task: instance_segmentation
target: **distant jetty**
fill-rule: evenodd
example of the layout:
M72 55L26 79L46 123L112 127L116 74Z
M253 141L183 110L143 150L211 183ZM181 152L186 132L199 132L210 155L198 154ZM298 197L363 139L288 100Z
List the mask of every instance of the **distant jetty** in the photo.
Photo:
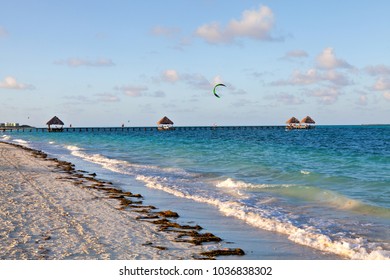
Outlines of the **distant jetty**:
M158 126L158 130L170 130L174 129L173 126L174 123L167 117L165 115L162 119L157 122Z
M5 129L9 130L18 129L35 128L33 126L27 125L13 125L11 126L3 124L0 124L0 129Z
M216 131L219 130L235 130L239 131L252 130L281 129L285 129L285 126L281 125L262 125L260 126L178 126L170 130L181 131L187 131L210 130ZM65 127L61 130L64 132L103 132L101 133L110 132L117 132L121 131L125 132L134 131L160 131L158 127L153 127L150 126L146 127ZM42 127L38 128L34 127L18 128L9 129L0 127L0 132L50 132L48 128Z
M360 124L363 126L390 126L390 124Z
M47 122L48 127L48 131L51 132L63 132L63 128L64 124L57 116L55 116Z
M304 117L300 122L297 118L293 117L286 121L287 127L286 125L286 129L290 130L293 129L310 129L315 128L314 123L315 125L315 121L309 116Z

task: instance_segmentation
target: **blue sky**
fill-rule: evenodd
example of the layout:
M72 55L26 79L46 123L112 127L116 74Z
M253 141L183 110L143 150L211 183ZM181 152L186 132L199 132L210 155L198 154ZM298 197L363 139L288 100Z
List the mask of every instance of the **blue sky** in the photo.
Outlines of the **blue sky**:
M79 1L70 0L0 1L0 95L1 101L0 122L16 122L41 127L55 114L69 126L153 126L165 114L178 125L253 125L282 124L293 115L299 119L309 115L320 124L390 123L390 20L388 15L390 1L261 1L177 0L149 1L145 0ZM227 87L218 89L219 99L211 92L216 83L224 83Z

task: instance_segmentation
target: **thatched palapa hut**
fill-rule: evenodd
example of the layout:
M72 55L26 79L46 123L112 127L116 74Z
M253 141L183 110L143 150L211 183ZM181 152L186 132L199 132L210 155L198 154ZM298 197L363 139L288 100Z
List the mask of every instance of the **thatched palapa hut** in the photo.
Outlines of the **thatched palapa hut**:
M301 123L308 124L315 124L315 121L309 116L307 116L301 120Z
M158 130L168 130L172 129L173 124L175 124L167 117L165 116L157 122L158 126Z
M61 132L63 131L63 127L64 123L56 116L55 115L52 119L47 122L48 127L48 131L51 132ZM50 127L53 126L55 127Z
M293 124L298 124L301 122L295 117L291 117L290 119L285 122L290 125Z
M286 121L287 126L285 127L288 129L293 129L298 127L300 122L299 121L296 117L291 117L290 119Z
M306 129L310 129L315 127L310 125L315 124L315 121L309 116L307 116L301 120L301 128Z
M300 122L297 118L293 117L291 118L286 122L287 124L286 128L289 129L308 129L313 128L315 127L310 125L313 124L315 124L315 121L309 116L304 117Z

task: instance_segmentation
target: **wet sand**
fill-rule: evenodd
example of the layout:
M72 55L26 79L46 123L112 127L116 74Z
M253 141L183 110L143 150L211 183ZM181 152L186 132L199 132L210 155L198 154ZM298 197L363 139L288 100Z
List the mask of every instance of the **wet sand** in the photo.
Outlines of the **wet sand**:
M65 259L83 260L94 259L100 260L109 259L113 260L130 259L159 259L163 260L176 259L208 259L220 255L240 255L245 253L238 248L225 248L219 243L221 239L211 233L203 231L200 225L180 225L175 221L179 214L168 210L164 211L143 203L143 195L121 190L110 183L97 179L96 174L90 174L84 171L76 170L72 164L48 157L45 153L17 145L0 142L0 259L16 260Z

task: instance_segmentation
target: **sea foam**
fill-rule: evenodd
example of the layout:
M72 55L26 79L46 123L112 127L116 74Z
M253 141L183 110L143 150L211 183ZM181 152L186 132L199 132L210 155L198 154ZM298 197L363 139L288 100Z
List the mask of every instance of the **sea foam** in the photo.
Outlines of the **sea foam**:
M2 135L1 137L3 141L8 141L12 138L8 135Z
M134 176L137 180L142 182L149 188L161 190L174 196L212 205L218 209L224 215L242 220L254 227L286 235L288 239L298 244L307 246L330 253L334 253L352 259L390 259L390 253L376 244L360 238L350 238L343 236L339 240L335 240L329 236L318 231L315 227L302 225L296 225L290 222L288 218L273 208L253 209L244 204L239 201L229 200L228 197L208 195L209 193L200 189L192 190L189 188L182 187L178 184L188 181L187 179L178 179L176 176L186 174L183 170L172 168L162 168L157 166L136 164L123 160L111 159L100 154L89 154L82 148L75 146L65 146L73 155L88 161L98 164L111 171ZM300 190L299 186L288 184L254 184L228 178L215 184L217 188L232 190L241 189L263 190L274 192L281 192L285 195L288 195L290 190ZM263 201L273 202L273 199L267 198ZM309 197L317 199L315 195L310 194ZM303 189L302 194L308 191ZM317 193L314 189L313 193Z
M243 189L257 189L276 188L287 188L293 185L289 184L254 184L241 181L232 179L233 178L228 178L223 181L219 181L216 185L216 187L220 188Z
M295 226L287 221L281 221L273 217L265 217L258 213L251 211L241 203L230 201L223 201L217 198L199 196L176 188L172 188L161 183L161 178L138 175L136 179L145 183L150 188L158 189L179 197L193 200L198 202L210 204L218 208L224 215L234 217L242 220L255 227L270 231L272 231L287 235L290 240L296 243L324 251L344 256L353 259L390 259L390 252L382 250L375 244L371 244L362 239L344 238L338 241L334 241L329 236L317 232L312 228L302 228Z
M21 139L15 139L12 141L22 145L27 145L29 142L25 140Z

